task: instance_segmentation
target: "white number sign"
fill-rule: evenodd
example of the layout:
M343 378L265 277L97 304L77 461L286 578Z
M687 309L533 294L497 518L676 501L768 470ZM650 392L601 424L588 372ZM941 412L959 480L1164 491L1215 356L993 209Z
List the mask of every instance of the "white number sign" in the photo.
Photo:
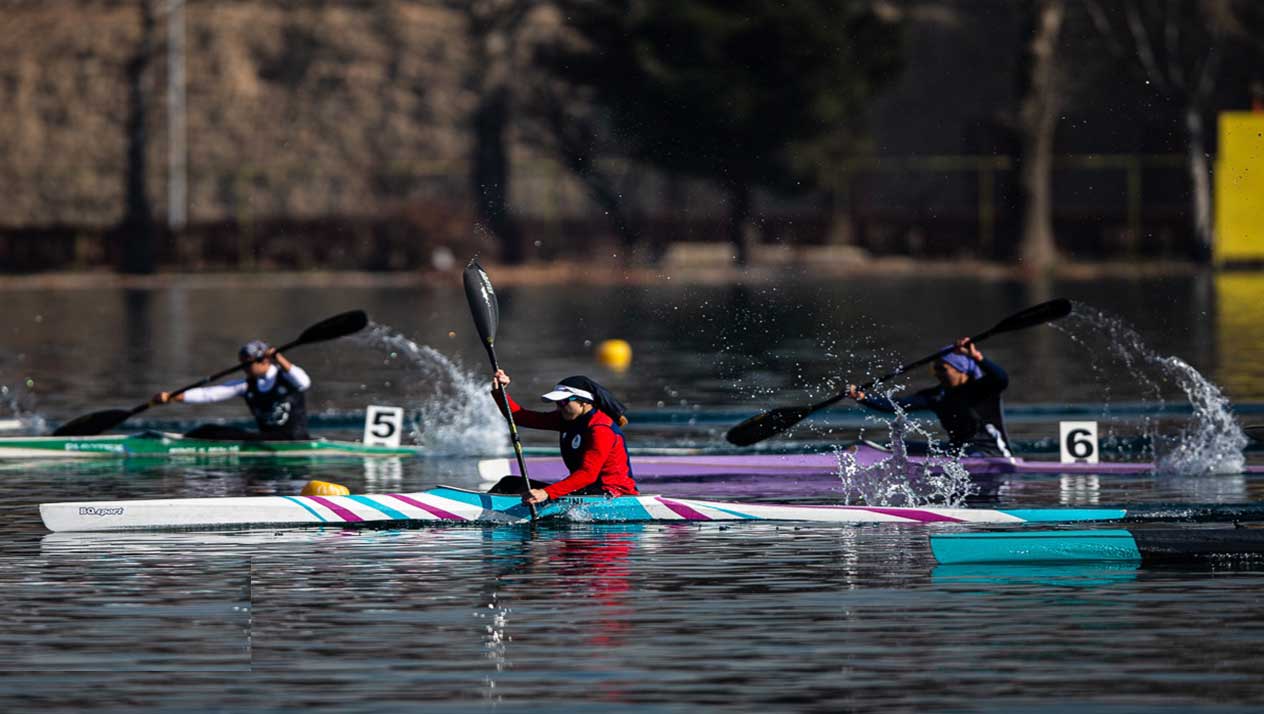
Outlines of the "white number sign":
M366 414L363 441L366 445L379 445L397 448L400 444L403 420L403 408L395 407L371 405L366 408Z
M1062 421L1060 425L1060 441L1061 463L1079 462L1084 463L1099 463L1098 434L1098 426L1096 421L1078 421L1074 422Z

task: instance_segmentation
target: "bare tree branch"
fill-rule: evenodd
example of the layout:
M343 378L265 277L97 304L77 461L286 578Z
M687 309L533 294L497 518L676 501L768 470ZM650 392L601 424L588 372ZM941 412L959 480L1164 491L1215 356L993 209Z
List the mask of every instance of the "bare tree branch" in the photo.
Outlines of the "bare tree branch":
M1092 22L1111 53L1119 57L1129 57L1129 51L1117 38L1118 34L1112 26L1109 19L1099 3L1095 0L1082 0Z
M1174 86L1182 90L1189 90L1189 84L1181 60L1181 37L1180 8L1187 0L1168 0L1163 14L1164 30L1165 57L1168 65L1168 76Z
M1137 55L1147 77L1159 87L1167 88L1169 84L1160 69L1150 42L1147 30L1137 6L1131 2L1126 2L1125 7L1125 13L1128 27L1137 50Z

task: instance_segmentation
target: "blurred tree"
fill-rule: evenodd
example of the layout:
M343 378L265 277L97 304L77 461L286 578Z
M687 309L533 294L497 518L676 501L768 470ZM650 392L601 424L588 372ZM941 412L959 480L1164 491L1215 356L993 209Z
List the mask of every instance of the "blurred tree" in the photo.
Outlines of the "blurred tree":
M814 175L810 151L827 143L846 144L868 101L899 67L899 27L880 19L869 0L789 0L773 3L762 0L558 0L558 7L572 36L538 52L539 64L557 79L590 97L626 156L671 173L715 181L728 194L729 234L739 264L748 263L751 246L750 220L752 190L757 187L794 192L810 187ZM591 183L595 157L576 157L569 164L583 163L579 174ZM568 145L584 148L586 130L577 132Z
M515 60L525 17L540 4L539 0L445 0L445 6L464 15L472 48L471 81L476 97L471 119L474 136L472 151L471 182L478 216L500 244L502 261L515 264L525 261L526 253L522 231L508 209L509 183L509 147L507 133L515 112L514 103Z
M1193 225L1197 237L1198 259L1210 259L1214 242L1207 120L1213 106L1215 85L1226 56L1236 50L1246 50L1258 63L1264 29L1264 2L1252 0L1081 0L1106 47L1159 93L1181 105L1187 138L1186 153L1190 178Z
M1023 9L1026 40L1020 76L1023 86L1018 115L1018 130L1020 141L1019 181L1023 199L1023 224L1019 256L1026 270L1035 273L1045 273L1058 261L1052 219L1052 192L1051 181L1055 130L1064 95L1059 69L1057 50L1066 9L1065 0L1030 0Z
M631 256L642 239L641 226L634 212L625 205L619 179L612 170L603 167L597 158L623 155L621 148L611 135L609 122L603 121L604 113L593 103L590 91L561 82L545 80L532 82L524 98L524 139L531 144L555 156L566 169L579 179L591 200L602 210L619 241L625 256ZM661 246L654 235L648 250L651 260L658 259Z
M125 273L152 273L155 267L155 245L156 229L146 183L147 143L147 96L145 81L154 49L155 19L150 0L142 0L138 4L140 31L139 42L124 68L128 90L125 120L126 141L125 190L125 205L123 218L109 231L107 239L117 252L120 270Z

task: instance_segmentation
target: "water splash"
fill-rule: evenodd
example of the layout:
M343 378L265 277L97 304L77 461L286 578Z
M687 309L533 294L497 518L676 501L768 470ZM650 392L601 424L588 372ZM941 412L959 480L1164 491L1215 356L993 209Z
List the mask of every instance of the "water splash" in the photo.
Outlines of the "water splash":
M1231 404L1218 387L1211 383L1189 364L1174 356L1161 359L1160 364L1175 383L1185 394L1193 409L1193 414L1177 434L1164 436L1154 435L1158 472L1169 474L1241 473L1245 466L1243 451L1247 445L1248 439L1231 411Z
M46 419L33 411L30 405L35 400L30 389L33 383L29 382L25 384L12 387L8 385L0 385L0 422L10 429L26 433L44 433L47 429Z
M419 345L386 325L370 323L369 327L352 338L357 342L385 352L387 361L401 360L408 371L408 380L400 380L401 397L409 404L408 412L413 440L426 448L428 454L449 456L503 453L507 450L507 438L503 420L490 395L488 379L465 370L460 364L431 347Z
M1147 416L1142 418L1142 430L1149 438L1149 455L1156 463L1156 470L1162 474L1196 475L1215 473L1240 473L1245 465L1243 450L1249 441L1233 414L1230 403L1219 388L1186 362L1175 356L1161 356L1148 346L1140 335L1120 318L1088 305L1075 303L1072 314L1053 326L1092 354L1091 370L1101 384L1107 409L1103 416L1108 418L1112 383L1098 357L1108 359L1116 363L1110 374L1126 373L1133 376L1138 386L1148 395L1145 401L1161 409L1165 403L1164 394L1178 388L1192 409L1190 417L1173 433L1161 433L1162 426L1156 418Z
M863 383L899 364L900 355L882 345L878 337L883 334L885 326L873 318L855 313L854 306L825 299L822 313L831 316L831 321L807 326L803 334L790 334L780 312L763 308L734 309L729 305L719 316L713 359L718 374L728 381L729 391L740 401L746 401L762 410L774 405L809 404L833 397L850 383ZM831 425L819 414L814 418L805 419L780 433L780 440L823 438L830 435ZM799 359L806 345L819 357L807 361ZM858 373L839 371L841 365L865 365ZM755 445L754 450L776 448L771 444ZM840 314L848 315L847 319L837 319Z
M932 504L956 507L964 505L966 500L976 489L967 470L960 462L960 454L950 454L940 446L927 426L915 419L910 419L891 397L899 387L892 387L885 394L896 407L896 413L889 421L881 419L889 429L889 448L891 456L883 461L867 466L859 464L851 452L835 446L835 454L839 462L838 474L843 487L845 504L856 502L874 506L897 506L914 507ZM928 443L928 454L915 459L909 458L907 438L911 434Z

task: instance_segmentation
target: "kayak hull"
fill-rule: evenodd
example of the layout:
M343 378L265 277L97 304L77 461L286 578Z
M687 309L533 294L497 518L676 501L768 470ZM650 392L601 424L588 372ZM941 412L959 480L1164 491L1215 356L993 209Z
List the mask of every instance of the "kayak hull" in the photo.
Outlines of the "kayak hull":
M1264 558L1264 529L1222 529L1128 529L939 534L931 535L931 548L936 560L943 564L1042 564L1067 562L1117 561L1122 562L1167 562L1253 558Z
M417 493L320 497L288 496L109 501L40 504L40 513L46 527L55 532L175 529L214 530L233 528L369 525L384 526L435 523L521 524L530 521L530 513L518 497L443 486ZM893 508L850 506L719 502L648 495L616 497L568 497L547 502L538 508L539 517L586 522L689 521L791 521L833 523L978 523L1001 524L1118 520L1127 516L1123 509L1024 509L1002 510L957 508Z
M311 457L396 457L418 455L419 449L404 447L389 447L320 439L300 441L232 441L197 439L171 433L147 432L141 434L76 437L0 437L0 459L32 459L47 458L70 459L220 457L268 458Z

